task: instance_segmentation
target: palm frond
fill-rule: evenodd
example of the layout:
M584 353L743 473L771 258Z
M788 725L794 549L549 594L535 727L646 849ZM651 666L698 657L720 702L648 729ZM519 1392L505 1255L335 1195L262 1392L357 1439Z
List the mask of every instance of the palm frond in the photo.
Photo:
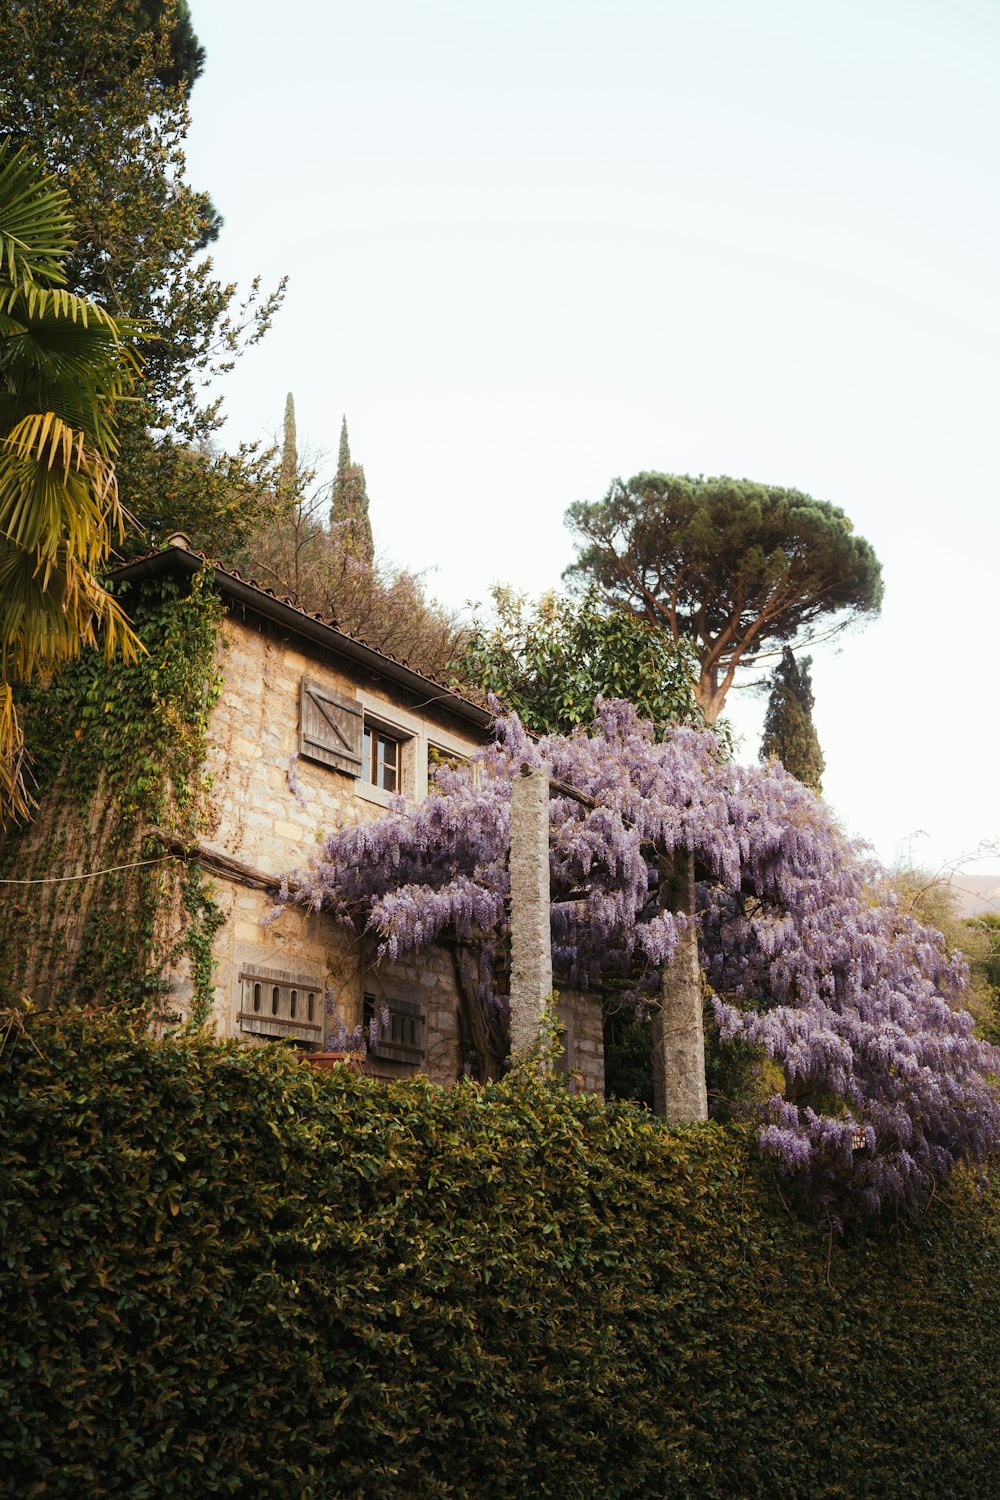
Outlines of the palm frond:
M125 394L143 364L136 343L150 336L136 321L112 319L94 304L57 291L33 299L30 289L21 288L6 296L0 287L0 386L7 388L0 398L8 408L4 425L11 424L30 410L51 409L85 431L95 444L106 449L114 442L109 410Z
M0 680L0 828L8 821L28 819L36 805L25 785L25 748L23 734L14 702L11 686Z
M11 687L76 656L85 647L102 647L107 656L133 660L144 650L117 601L101 585L97 576L128 519L119 502L113 457L117 449L114 414L141 364L136 344L148 334L136 321L113 318L105 309L67 290L61 264L71 245L65 193L26 154L0 140L0 822L30 815L31 799L25 785L25 746Z
M82 433L71 428L51 411L27 416L0 443L0 533L23 549L49 559L64 549L92 570L103 566L115 537L121 538L128 517L119 502L113 462L87 444Z
M10 139L0 142L0 268L14 287L38 278L61 286L65 281L62 263L72 246L68 197L53 176L41 176L38 164L25 148L15 150Z
M44 561L0 537L0 660L4 680L27 682L59 663L75 658L83 648L101 648L106 657L134 661L146 650L131 628L119 603L85 567L66 555Z

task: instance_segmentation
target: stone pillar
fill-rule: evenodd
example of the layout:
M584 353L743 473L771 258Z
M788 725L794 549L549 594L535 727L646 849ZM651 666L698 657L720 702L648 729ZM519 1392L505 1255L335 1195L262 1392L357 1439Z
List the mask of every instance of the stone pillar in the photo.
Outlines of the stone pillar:
M680 937L673 961L661 971L660 1008L652 1017L653 1050L654 1112L673 1123L708 1120L705 1068L702 989L696 926L694 922ZM694 858L686 851L680 850L660 864L660 907L693 917L695 910Z
M542 1006L552 991L549 849L549 778L547 770L533 770L526 766L513 779L510 828L511 940L512 951L510 1008L511 1056L528 1051L537 1043Z

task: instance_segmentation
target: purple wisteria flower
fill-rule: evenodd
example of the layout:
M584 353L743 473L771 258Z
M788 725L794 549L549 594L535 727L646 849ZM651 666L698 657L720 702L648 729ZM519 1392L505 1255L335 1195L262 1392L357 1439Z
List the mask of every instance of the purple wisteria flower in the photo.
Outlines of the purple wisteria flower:
M776 765L746 769L725 760L711 732L679 727L659 741L627 702L600 703L592 729L533 741L515 716L497 721L497 740L465 766L439 771L436 789L419 808L396 806L385 819L329 833L313 866L290 876L282 893L374 936L380 956L395 959L452 932L478 951L477 990L488 1011L503 1012L503 964L508 952L508 866L511 781L522 765L543 766L587 801L554 792L550 804L553 961L564 981L587 990L615 978L639 1005L655 997L658 971L673 955L685 918L658 908L658 861L678 850L690 851L697 865L699 944L723 1044L738 1039L761 1047L783 1073L786 1087L762 1112L760 1144L826 1206L848 1199L867 1214L893 1203L913 1211L960 1160L981 1163L1000 1143L1000 1109L995 1084L1000 1052L977 1039L964 1003L969 977L940 936L901 911L888 876L842 835L825 804Z

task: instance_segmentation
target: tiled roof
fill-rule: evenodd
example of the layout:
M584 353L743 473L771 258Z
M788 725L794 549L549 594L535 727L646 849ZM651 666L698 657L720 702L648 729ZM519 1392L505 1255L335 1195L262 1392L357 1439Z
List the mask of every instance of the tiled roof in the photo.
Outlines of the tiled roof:
M485 701L441 683L407 662L358 637L343 632L333 620L302 609L288 596L283 596L192 547L185 533L174 533L163 547L138 556L113 570L112 576L122 582L135 581L172 566L190 572L211 567L224 593L241 596L241 602L272 618L276 617L275 605L280 609L281 623L295 629L296 616L301 621L303 633L321 641L327 636L326 644L396 681L414 687L423 684L435 690L435 698L461 714L473 717L481 728L494 717Z

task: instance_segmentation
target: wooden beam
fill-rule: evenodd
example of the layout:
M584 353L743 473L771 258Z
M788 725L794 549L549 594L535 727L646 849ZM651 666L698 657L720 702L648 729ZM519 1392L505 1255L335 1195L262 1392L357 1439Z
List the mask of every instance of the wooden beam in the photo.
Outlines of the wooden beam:
M548 782L550 792L560 796L564 796L592 810L600 806L595 799L579 791L568 783L555 778L549 777Z
M188 862L196 862L214 873L250 888L276 892L280 884L280 877L260 870L220 851L213 850L194 842L187 842L156 825L149 825L142 830L142 839L156 839L171 855Z

